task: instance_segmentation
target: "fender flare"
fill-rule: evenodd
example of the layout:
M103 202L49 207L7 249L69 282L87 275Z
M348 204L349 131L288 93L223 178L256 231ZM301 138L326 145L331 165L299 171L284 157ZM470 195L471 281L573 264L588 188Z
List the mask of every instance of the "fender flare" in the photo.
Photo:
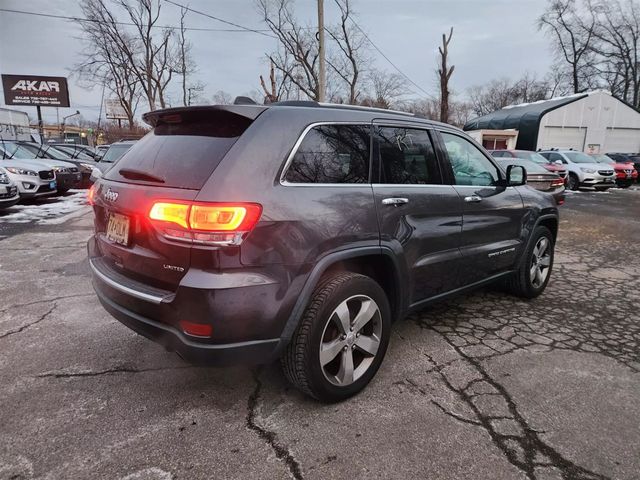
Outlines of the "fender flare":
M407 293L401 288L402 270L394 253L390 248L378 246L363 246L331 253L321 258L316 264L307 278L280 336L280 340L274 352L274 357L278 357L280 353L290 341L296 329L314 291L324 273L332 266L339 262L364 256L377 255L388 257L392 262L394 273L394 278L398 300L397 318L401 317L407 309Z

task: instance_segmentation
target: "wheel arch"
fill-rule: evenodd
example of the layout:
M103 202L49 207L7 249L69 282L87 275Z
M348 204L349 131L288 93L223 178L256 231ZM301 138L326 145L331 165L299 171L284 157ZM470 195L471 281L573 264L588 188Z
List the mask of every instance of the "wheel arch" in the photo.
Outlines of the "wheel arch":
M349 271L366 275L376 280L387 294L392 312L392 321L401 318L407 310L408 294L402 287L403 274L398 262L391 250L385 247L370 246L354 248L331 253L325 256L314 266L305 283L284 327L277 350L279 352L289 343L309 301L314 291L325 275L332 273Z

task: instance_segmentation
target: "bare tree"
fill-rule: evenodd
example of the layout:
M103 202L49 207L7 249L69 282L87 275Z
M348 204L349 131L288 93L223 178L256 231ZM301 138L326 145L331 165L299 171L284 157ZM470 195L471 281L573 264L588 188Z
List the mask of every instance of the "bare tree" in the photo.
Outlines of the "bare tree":
M594 16L581 15L576 6L576 0L550 0L546 11L538 20L539 29L544 30L551 36L556 54L565 61L570 70L570 79L573 92L580 93L592 87L596 70L592 49L596 27L596 21Z
M551 86L547 80L539 80L533 75L526 73L521 79L513 80L505 78L495 79L483 85L473 86L468 89L467 94L470 109L478 116L485 115L513 104L528 103L544 100L550 98Z
M213 95L212 99L212 103L218 105L228 105L233 103L233 98L229 93L222 90L219 90Z
M269 87L268 87L262 75L260 75L260 83L262 88L265 95L265 99L264 103L272 103L276 102L280 100L280 94L283 83L281 81L279 88L278 83L276 76L274 63L270 61L269 83Z
M160 0L85 0L79 4L83 14L87 20L80 23L88 43L96 48L110 48L121 61L127 63L130 73L140 85L151 111L158 106L165 108L166 104L166 92L175 72L180 70L177 59L174 30L167 28L159 28L158 22L161 9ZM118 19L118 13L126 14L128 22L133 23L134 34L129 34ZM90 64L91 60L86 58L84 62L77 67L81 68L87 60Z
M595 41L590 47L602 60L599 67L605 82L614 94L635 106L640 108L640 4L634 0L627 0L623 2L619 0L598 0L594 1L588 0L588 6L595 14L597 22L594 32Z
M368 106L387 109L392 108L397 109L402 107L402 100L408 93L407 81L401 75L378 70L371 70L368 75L368 87L370 91L370 95L365 96L360 103L365 106Z
M266 25L278 39L279 47L277 51L268 55L276 70L282 74L284 82L289 82L294 84L308 97L313 100L319 100L319 80L318 67L319 55L318 51L319 47L312 25L301 25L295 16L291 0L256 0L257 7Z
M440 66L437 71L439 80L440 90L440 116L439 120L444 123L448 123L449 119L449 99L450 95L449 84L451 76L455 69L455 66L448 67L448 48L452 38L453 32L453 27L451 27L448 37L445 33L442 36L442 45L439 49L440 59Z
M339 51L327 59L328 64L335 74L347 86L347 103L356 104L361 93L360 89L362 70L365 63L367 41L362 32L350 21L353 14L351 7L350 0L334 0L340 11L340 22L338 26L327 28L327 32Z
M88 85L103 85L111 94L115 95L127 116L129 128L133 128L135 114L141 95L141 84L138 77L134 72L135 68L129 61L128 56L119 48L117 40L111 35L105 35L103 25L96 22L84 22L82 26L85 40L87 44L80 61L76 66L75 71L82 82ZM131 45L135 43L134 37L125 32L121 32L119 39Z

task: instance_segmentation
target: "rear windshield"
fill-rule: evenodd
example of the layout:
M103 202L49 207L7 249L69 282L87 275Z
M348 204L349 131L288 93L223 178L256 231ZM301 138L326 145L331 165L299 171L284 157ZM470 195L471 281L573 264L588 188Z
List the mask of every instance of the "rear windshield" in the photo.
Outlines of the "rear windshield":
M521 151L514 152L516 157L534 162L540 164L549 164L548 160L537 152Z
M548 174L549 172L543 167L538 164L528 160L517 158L513 158L511 159L499 159L498 162L503 166L505 170L510 165L515 165L522 166L526 169L527 173L534 174Z
M225 155L252 121L228 112L205 111L184 113L170 117L171 123L159 123L154 130L137 142L105 176L106 179L131 183L142 183L175 188L200 189L208 179ZM144 173L163 181L152 181L144 180ZM132 170L141 174L137 179L125 173Z
M111 145L100 162L113 163L119 159L131 148L132 144L123 144L119 145Z
M590 164L596 163L593 158L588 155L585 154L580 152L566 152L564 153L572 162L577 163L587 164L592 163Z

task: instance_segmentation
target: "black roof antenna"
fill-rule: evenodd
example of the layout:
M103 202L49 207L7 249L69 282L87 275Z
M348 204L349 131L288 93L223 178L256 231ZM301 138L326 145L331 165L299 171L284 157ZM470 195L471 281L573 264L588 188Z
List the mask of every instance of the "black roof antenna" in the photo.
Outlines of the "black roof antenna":
M233 104L236 105L257 105L257 102L255 101L249 97L245 96L237 96L234 100Z

